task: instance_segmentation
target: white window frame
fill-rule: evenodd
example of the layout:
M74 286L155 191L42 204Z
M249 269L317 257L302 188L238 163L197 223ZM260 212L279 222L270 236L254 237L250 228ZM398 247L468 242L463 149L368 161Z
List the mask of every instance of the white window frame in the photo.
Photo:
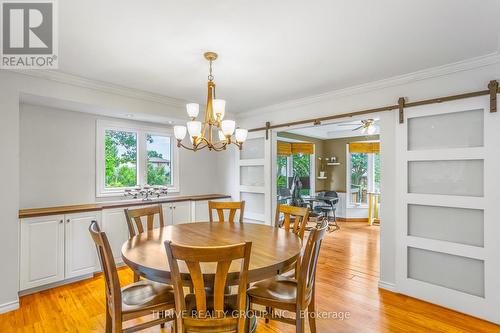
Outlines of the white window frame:
M137 183L143 185L147 183L147 145L146 138L147 134L154 135L168 136L170 139L172 163L171 167L172 179L172 185L167 186L169 192L180 192L179 177L179 151L172 129L144 125L131 122L126 122L102 120L98 119L96 122L96 197L110 197L123 195L126 190L134 187L110 188L105 188L105 146L104 142L106 130L111 130L133 132L137 134L137 160L136 164L137 170Z
M351 171L352 167L351 160L351 154L349 151L349 144L346 144L346 159L347 163L346 174L346 184L347 200L347 204L348 208L368 208L368 203L360 203L362 204L352 202L351 183ZM373 192L375 188L375 153L367 153L368 159L368 187L367 192Z

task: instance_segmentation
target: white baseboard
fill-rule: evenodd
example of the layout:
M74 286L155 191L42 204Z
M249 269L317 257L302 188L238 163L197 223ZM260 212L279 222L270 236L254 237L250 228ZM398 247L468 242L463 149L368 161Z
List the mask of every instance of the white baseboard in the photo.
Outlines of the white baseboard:
M16 310L19 308L19 299L16 300L11 302L0 304L0 314Z
M396 287L394 283L391 283L379 280L378 285L379 288L382 289L387 290L393 292L397 292L397 291Z
M31 294L50 289L69 284L83 280L92 278L94 277L94 273L89 273L91 274L88 274L72 278L56 282L51 283L44 285L32 288L19 291L19 296L23 296Z

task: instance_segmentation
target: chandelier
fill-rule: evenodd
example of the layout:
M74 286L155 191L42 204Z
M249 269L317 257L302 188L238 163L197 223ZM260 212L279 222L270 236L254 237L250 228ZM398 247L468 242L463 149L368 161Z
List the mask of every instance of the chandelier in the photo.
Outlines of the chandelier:
M234 144L241 150L248 133L247 129L236 128L236 124L234 120L224 120L226 100L216 99L214 77L212 73L212 63L217 59L218 55L214 52L207 52L203 55L209 62L208 89L205 117L203 122L196 120L199 113L199 104L195 103L190 103L186 105L187 113L190 119L185 126L174 126L174 133L177 140L177 146L195 151L207 148L211 151L225 151L228 145ZM191 146L185 146L182 142L188 132L191 143ZM213 139L215 135L218 139Z

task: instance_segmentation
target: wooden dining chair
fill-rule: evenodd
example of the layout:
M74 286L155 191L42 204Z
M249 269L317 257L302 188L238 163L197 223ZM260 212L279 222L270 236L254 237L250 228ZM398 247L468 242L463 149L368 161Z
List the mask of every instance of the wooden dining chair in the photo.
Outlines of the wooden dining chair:
M146 328L158 325L163 327L166 322L175 320L175 314L167 315L167 311L175 309L175 301L172 287L166 285L145 280L140 281L121 288L111 248L107 237L105 233L101 231L96 221L92 221L89 231L97 249L105 279L106 311L106 333L110 332L114 333L123 332L127 333L142 330ZM146 316L147 315L153 315L154 319L149 321L143 322L137 325L123 329L123 322L133 319Z
M125 214L128 228L129 232L129 239L135 236L140 233L144 232L144 227L142 222L142 218L146 216L146 226L147 230L152 230L154 227L154 219L155 215L159 214L159 227L163 227L164 225L162 206L161 204L135 209L124 209ZM140 275L134 271L133 281L136 282L140 280Z
M245 315L234 316L234 314L242 314L246 309L248 272L251 249L251 242L218 247L189 247L167 241L165 245L169 266L171 270L171 277L174 287L176 314L183 314L177 321L177 333L187 332L208 333L223 332L227 333L234 332L243 333L245 328ZM238 294L225 294L228 272L231 265L234 260L240 260ZM190 274L194 292L184 296L183 283L178 264L179 260L184 262L188 269ZM200 263L208 266L208 263L214 264L215 278L212 285L206 286ZM207 289L213 287L213 292L207 293Z
M164 224L162 205L158 204L159 205L152 205L147 207L135 209L128 209L128 208L124 210L126 218L128 228L129 232L129 239L140 233L144 232L144 226L143 228L142 218L146 216L146 226L147 230L152 230L154 227L154 218L157 213L159 216L159 226L163 228Z
M294 233L299 236L302 241L304 237L305 228L307 224L309 217L309 213L308 208L304 207L299 207L287 205L279 204L278 205L276 210L275 225L283 228L287 231L290 231ZM284 216L283 224L280 226L280 215L283 214ZM291 224L293 219L293 225Z
M235 216L237 211L239 210L239 222L242 223L243 221L244 211L245 205L245 201L232 202L208 201L209 213L209 218L210 222L213 222L213 210L216 210L217 212L219 222L224 222L225 220L224 211L229 210L228 222L234 222Z
M310 331L316 333L315 313L315 282L316 268L322 240L328 228L328 221L323 221L319 228L313 228L308 237L304 252L301 259L300 268L297 279L280 275L256 283L248 289L247 293L249 301L249 309L254 304L262 305L271 310L267 312L265 318L296 325L296 332L299 333L305 332L305 319L303 314L308 312ZM272 309L281 309L286 311L295 312L295 319L274 315Z

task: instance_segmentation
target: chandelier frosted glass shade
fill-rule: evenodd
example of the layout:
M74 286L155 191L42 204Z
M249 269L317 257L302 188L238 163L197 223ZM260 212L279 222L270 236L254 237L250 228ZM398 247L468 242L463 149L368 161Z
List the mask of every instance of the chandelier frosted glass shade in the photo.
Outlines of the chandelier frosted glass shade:
M187 130L186 126L174 126L174 134L177 140L182 140L185 138Z
M222 120L224 117L225 113L225 109L226 101L221 99L213 99L212 104L213 109L213 113L214 119Z
M189 117L193 119L194 119L198 116L199 112L199 104L195 103L190 103L186 104L186 109Z
M236 125L235 121L231 120L223 120L221 123L221 129L224 135L226 136L230 136L234 133Z
M239 128L235 130L235 138L237 143L241 143L245 142L246 139L248 134L248 130Z
M201 136L201 132L202 124L200 121L191 121L187 122L187 129L190 135L190 137L199 137Z

